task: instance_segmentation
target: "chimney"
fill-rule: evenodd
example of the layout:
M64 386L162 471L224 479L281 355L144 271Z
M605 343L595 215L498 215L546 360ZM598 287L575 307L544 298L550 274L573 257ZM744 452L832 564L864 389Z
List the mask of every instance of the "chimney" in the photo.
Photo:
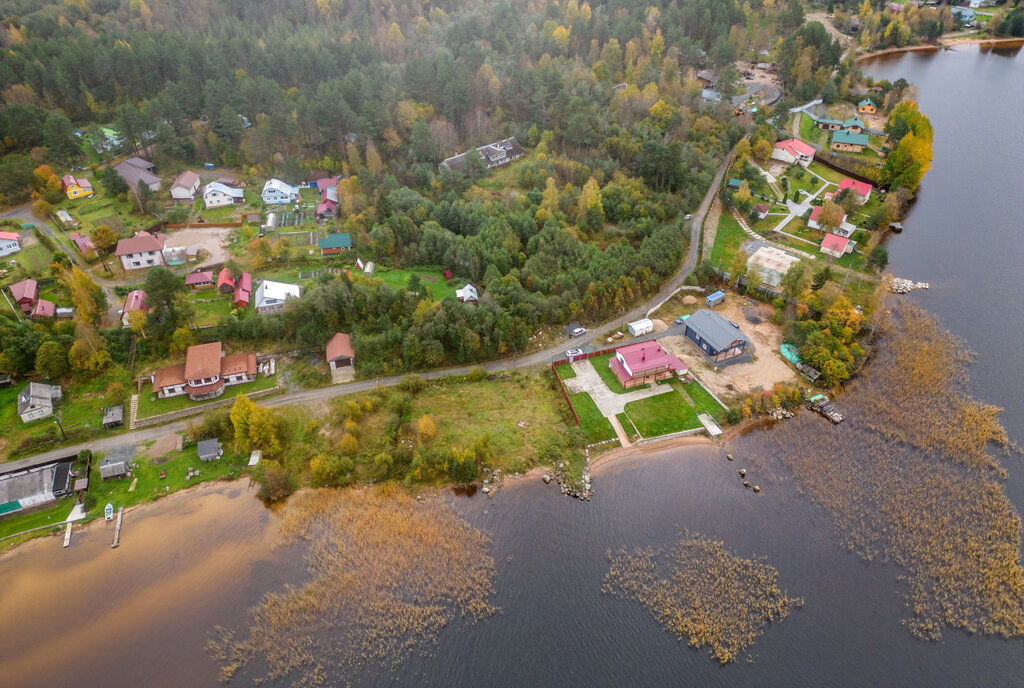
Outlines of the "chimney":
M646 350L644 347L642 350L642 359L640 360L645 361L646 359Z

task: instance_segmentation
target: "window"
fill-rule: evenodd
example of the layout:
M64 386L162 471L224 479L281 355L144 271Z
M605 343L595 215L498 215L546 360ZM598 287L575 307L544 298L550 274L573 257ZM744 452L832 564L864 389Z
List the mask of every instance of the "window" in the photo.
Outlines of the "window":
M138 267L140 266L140 262L138 261L133 261L132 263L133 267Z

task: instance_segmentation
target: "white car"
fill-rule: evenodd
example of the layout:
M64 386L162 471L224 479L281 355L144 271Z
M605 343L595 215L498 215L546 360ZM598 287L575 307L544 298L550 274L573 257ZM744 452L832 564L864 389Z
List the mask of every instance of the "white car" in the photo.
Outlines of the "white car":
M586 329L582 327L577 327L572 330L571 335L573 338L581 336L586 333Z
M572 358L583 355L583 350L578 348L573 348L568 350L564 353L568 358Z
M690 214L686 214L684 218L687 221L692 219L694 215Z

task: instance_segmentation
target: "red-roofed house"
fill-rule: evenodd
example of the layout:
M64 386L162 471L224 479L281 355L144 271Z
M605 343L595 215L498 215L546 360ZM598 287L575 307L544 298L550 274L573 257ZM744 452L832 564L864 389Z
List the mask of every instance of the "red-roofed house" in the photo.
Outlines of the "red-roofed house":
M232 301L233 308L248 308L250 301L252 289L252 281L251 274L247 272L243 272L239 278Z
M849 178L844 178L840 183L838 187L838 194L848 189L859 205L865 204L870 197L873 188L871 184L854 180Z
M95 246L90 238L77 232L72 232L68 234L68 238L73 242L80 252L84 255L91 251L95 251Z
M31 279L27 279L10 285L9 289L15 302L16 302L24 313L30 313L36 304L38 297L38 285L36 281Z
M797 163L806 167L812 162L816 151L812 146L797 139L793 138L777 142L774 147L771 158L788 163Z
M141 231L129 238L119 240L115 253L121 260L124 271L137 270L163 264L163 256L164 240L162 236L149 234L145 231Z
M677 357L665 351L657 341L644 341L617 349L614 356L609 361L609 367L624 388L630 388L672 378L677 372L686 372L687 368Z
M326 345L326 359L331 370L353 365L355 356L351 343L350 335L338 332L329 339Z
M854 242L848 239L832 233L825 235L820 246L820 252L838 259L844 255L853 251L854 246Z
M221 342L213 342L189 347L184 365L171 366L155 371L152 376L153 388L159 398L179 396L187 393L191 399L198 401L219 397L227 386L255 381L257 369L255 353L244 353L227 356L223 355Z
M4 231L0 231L0 257L10 255L21 250L21 239L19 234L15 232Z
M208 287L213 286L213 275L212 271L204 271L202 272L195 272L188 274L185 278L185 283L191 290L195 290Z
M36 304L31 313L31 317L34 319L38 317L53 317L56 311L55 306L52 302L44 299L39 299Z
M756 204L753 209L759 219L762 220L766 218L768 214L770 209L768 205L764 204Z
M127 294L124 305L121 311L121 319L123 327L130 327L130 319L129 314L134 311L147 311L146 298L146 294L143 290L136 289Z
M812 210L807 223L809 228L816 229L822 229L819 223L820 218L823 212L824 206L815 206ZM842 225L846 222L847 216L844 213L839 224Z
M224 294L231 294L234 290L234 279L230 271L226 268L223 268L219 273L217 281L217 290Z
M62 191L64 191L69 199L74 199L89 196L93 194L93 188L89 180L82 178L76 178L71 174L63 176L61 181Z

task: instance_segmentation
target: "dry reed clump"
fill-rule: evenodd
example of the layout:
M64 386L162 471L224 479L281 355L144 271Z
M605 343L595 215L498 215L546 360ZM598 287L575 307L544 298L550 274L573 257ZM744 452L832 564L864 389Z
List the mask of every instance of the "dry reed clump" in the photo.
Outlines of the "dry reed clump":
M357 490L322 490L295 495L282 513L281 533L286 542L306 541L310 544L306 562L311 580L303 586L267 594L252 611L247 637L238 641L231 633L219 628L208 649L221 664L221 680L228 681L252 658L266 662L268 679L277 679L301 673L301 684L323 684L342 669L352 669L369 662L396 665L409 653L423 650L457 614L474 622L497 611L489 602L493 594L494 562L486 552L487 538L444 505L432 502L420 503L403 493L365 489Z
M777 585L777 570L760 560L743 559L725 550L722 542L688 533L673 549L666 553L648 548L628 552L624 549L611 558L611 566L603 584L603 592L638 602L644 606L662 626L680 638L687 637L692 648L709 647L711 654L723 664L734 661L740 653L752 645L770 621L782 621L794 607L802 606L803 598L790 598Z
M940 329L937 321L915 308L903 306L898 318L890 324L878 355L841 401L849 419L841 426L826 429L819 418L807 413L767 434L769 446L790 468L811 498L830 513L846 546L868 560L880 556L901 566L907 573L901 577L908 585L906 626L918 637L938 640L943 626L1005 637L1024 635L1024 571L1020 563L1021 520L997 481L1002 472L997 460L985 452L990 440L1007 447L1006 434L995 418L995 410L963 396L964 368L969 359L960 342Z

